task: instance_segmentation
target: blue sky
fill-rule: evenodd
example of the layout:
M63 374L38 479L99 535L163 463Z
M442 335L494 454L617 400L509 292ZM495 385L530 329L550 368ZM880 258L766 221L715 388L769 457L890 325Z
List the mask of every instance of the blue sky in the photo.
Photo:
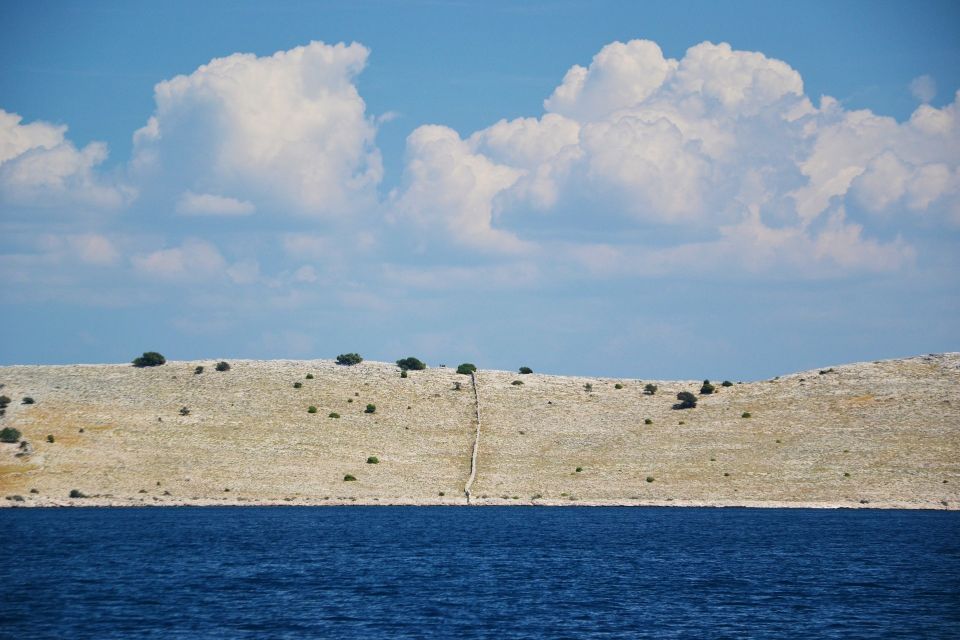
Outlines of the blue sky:
M822 365L958 349L960 202L960 12L954 3L759 3L173 2L6 2L0 12L0 277L5 284L0 363L124 362L148 348L174 358L315 358L356 350L377 361L416 355L433 364L475 361L480 367L630 377L759 378Z

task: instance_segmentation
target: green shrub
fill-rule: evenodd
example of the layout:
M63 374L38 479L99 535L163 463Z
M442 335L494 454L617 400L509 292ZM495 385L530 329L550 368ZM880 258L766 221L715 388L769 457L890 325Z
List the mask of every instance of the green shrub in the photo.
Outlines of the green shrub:
M364 360L359 354L355 353L347 353L338 355L336 359L337 364L345 366L352 366L360 363Z
M844 477L850 477L850 473L848 472L844 472Z
M623 389L623 384L619 383L614 384L614 388L618 390Z
M11 403L11 399L7 396L6 395L2 395L1 397L0 395L0 408L4 408Z
M749 412L744 412L741 414L741 418L751 418L752 416L753 415Z
M469 375L476 372L477 368L474 364L470 363L461 363L457 368L456 373L464 375Z
M202 374L204 370L204 366L196 366L194 372L195 376L196 375Z
M28 397L23 397L21 401L23 405L30 405L35 404L35 400L31 397L27 396Z
M317 413L318 410L316 406L310 405L307 410L309 414L313 414Z
M69 497L72 498L84 498L88 497L87 495L80 491L76 489L72 489L69 493Z
M367 464L378 464L380 459L376 456L369 456L366 461Z
M519 380L515 380L510 383L514 386L521 386L525 383Z
M724 380L721 384L721 386L726 387L734 386L732 382L728 380Z
M643 421L645 425L649 425L653 424L653 423L652 419L647 418Z
M47 435L46 439L48 443L55 443L55 438L52 434L48 434L50 435Z
M646 482L650 483L654 482L655 478L652 476L647 476L646 478Z
M408 378L408 374L407 370L402 370L400 374L400 377L403 378Z
M347 403L353 403L353 398L348 398L347 401Z
M343 478L343 481L348 482L357 480L356 477L350 474L346 474Z
M184 406L179 410L180 415L182 416L186 416L190 414L190 410L188 407Z
M673 409L686 409L695 408L697 404L697 397L692 393L687 391L683 391L678 393L676 397L679 402L673 405Z
M340 414L335 412L331 412L328 416L329 418L333 418L336 419L340 418Z
M231 365L225 361L221 361L216 364L215 369L216 371L221 372L227 371L231 369Z
M301 389L303 385L302 383L298 381L293 384L293 388L297 389Z
M376 406L373 404L367 404L364 412L368 414L374 414L376 410Z
M711 384L709 380L704 380L703 384L700 389L700 395L709 395L715 393L715 385Z
M651 383L647 383L644 387L644 394L649 395L654 395L658 389L657 385Z
M593 388L593 387L592 383L585 383L583 389L588 392L592 392Z
M579 473L583 471L583 468L578 466L575 470L576 473Z
M142 356L135 358L132 362L133 366L142 368L143 367L159 366L165 364L166 360L164 356L157 352L144 352Z
M527 366L523 366L519 368L519 373L522 374L532 374L533 370L529 367Z
M16 443L21 437L21 432L15 428L9 427L4 427L0 432L0 442L7 443Z
M314 375L312 373L308 373L307 375L306 373L305 379L311 380L314 379Z
M402 370L423 370L427 368L426 364L414 357L408 357L396 361L396 365Z

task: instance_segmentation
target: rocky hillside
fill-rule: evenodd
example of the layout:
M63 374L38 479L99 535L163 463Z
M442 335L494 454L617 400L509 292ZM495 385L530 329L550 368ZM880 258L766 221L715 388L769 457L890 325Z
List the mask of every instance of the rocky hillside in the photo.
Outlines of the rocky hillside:
M124 365L0 366L0 394L11 398L0 426L20 431L20 440L0 446L0 506L227 504L463 504L477 429L477 397L481 406L476 478L471 490L473 504L633 504L954 508L960 507L960 353L815 369L764 381L720 386L710 395L699 394L702 381L663 381L567 377L480 370L474 379L444 368L412 371L404 379L394 365L371 362L342 367L331 361L231 361L229 371L215 371L212 361L174 362L146 369ZM673 409L678 391L694 392L696 408ZM652 395L643 390L648 382L658 387Z

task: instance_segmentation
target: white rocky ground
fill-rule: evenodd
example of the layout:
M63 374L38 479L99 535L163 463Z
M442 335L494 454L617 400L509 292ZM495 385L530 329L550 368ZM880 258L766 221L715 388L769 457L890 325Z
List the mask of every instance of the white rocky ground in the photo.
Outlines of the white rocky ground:
M19 429L33 451L27 454L16 443L0 445L0 506L232 504L463 504L476 428L474 396L469 378L443 368L410 373L404 380L393 365L369 362L345 368L330 361L232 361L230 371L215 372L214 361L170 362L160 367L139 369L128 365L0 366L0 393L13 399L0 425ZM701 382L597 379L482 371L477 374L483 414L473 504L626 504L960 508L960 353L847 365L722 388L690 410L672 410L678 390L698 391ZM655 396L642 393L647 381L660 387ZM92 497L69 499L72 488ZM34 397L35 405L19 404L23 396ZM377 405L373 414L363 412L368 402ZM380 464L366 464L368 456L378 456Z

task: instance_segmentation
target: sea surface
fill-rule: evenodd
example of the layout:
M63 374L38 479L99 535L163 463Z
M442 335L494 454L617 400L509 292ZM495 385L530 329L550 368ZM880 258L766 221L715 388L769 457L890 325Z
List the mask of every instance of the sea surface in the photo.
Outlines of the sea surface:
M184 507L178 508L0 509L1 638L627 638L858 637L953 638L960 636L960 512L856 510L538 507Z

